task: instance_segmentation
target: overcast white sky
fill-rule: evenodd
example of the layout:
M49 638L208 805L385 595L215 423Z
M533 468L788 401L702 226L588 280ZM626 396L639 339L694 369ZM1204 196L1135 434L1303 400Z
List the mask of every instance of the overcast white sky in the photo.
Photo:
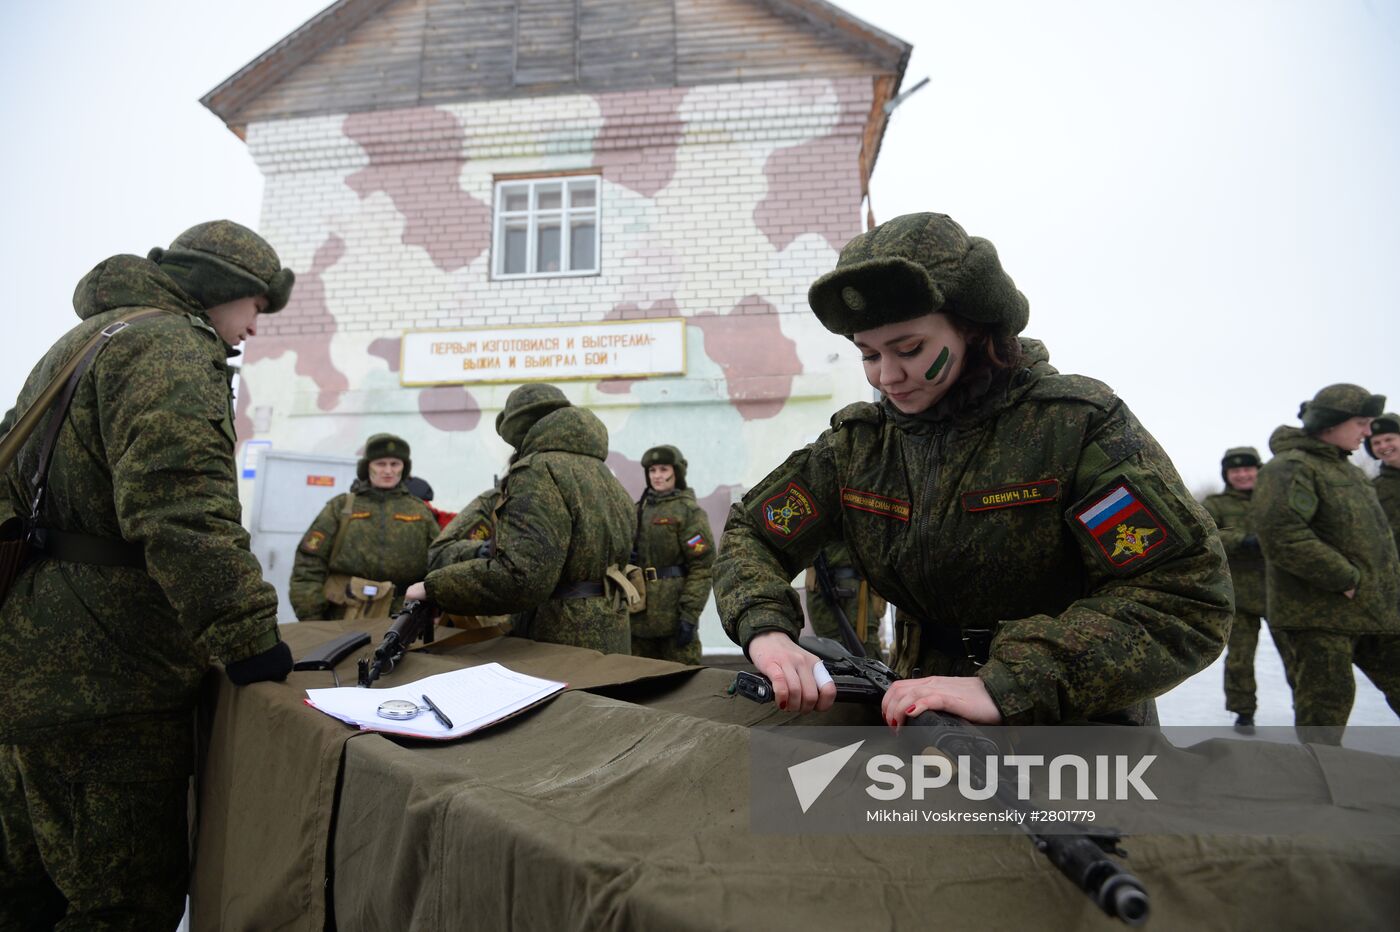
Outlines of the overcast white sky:
M1168 450L1194 489L1218 482L1218 457L1231 444L1265 445L1274 426L1295 421L1298 402L1329 382L1353 381L1400 401L1394 308L1400 284L1400 3L1393 0L1061 0L841 0L842 7L914 45L905 85L929 75L933 82L895 111L872 184L877 220L920 209L948 212L972 233L992 239L1032 306L1028 335L1045 339L1059 368L1101 378L1117 389ZM129 0L6 0L0 4L0 123L8 137L0 154L0 250L10 291L0 347L0 407L11 404L26 373L48 344L75 322L69 303L77 279L104 256L162 245L190 224L221 215L257 226L262 180L241 142L197 102L199 97L328 4L328 0Z

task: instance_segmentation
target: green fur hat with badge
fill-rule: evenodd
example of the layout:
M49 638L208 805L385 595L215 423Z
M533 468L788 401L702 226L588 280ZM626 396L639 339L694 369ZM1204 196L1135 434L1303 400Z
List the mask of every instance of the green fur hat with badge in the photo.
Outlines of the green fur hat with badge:
M1312 400L1301 403L1299 417L1306 433L1314 435L1354 417L1362 416L1372 418L1381 417L1385 404L1385 396L1372 394L1360 386L1347 383L1337 383L1319 390Z
M850 338L854 333L943 311L1011 336L1020 333L1028 323L1029 303L1002 267L993 243L983 238L968 236L962 227L945 214L919 213L897 217L853 238L842 250L835 269L819 278L809 289L808 302L824 328Z
M1368 455L1373 459L1379 459L1372 449L1371 442L1373 437L1383 434L1400 434L1400 414L1392 413L1384 413L1373 420L1371 426L1371 436L1364 439L1363 444Z
M687 461L677 447L670 445L660 445L649 449L642 455L641 464L645 473L652 465L669 465L674 469L676 479L675 488L679 490L687 489L686 480ZM646 484L650 488L649 477Z
M151 249L148 256L205 310L246 297L266 296L268 304L263 313L274 313L281 310L288 302L296 278L292 270L281 266L277 253L263 237L246 227L228 220L219 220L199 224L184 231L165 249L158 247Z
M400 437L386 433L371 435L366 444L364 454L357 463L357 477L365 482L369 480L368 465L377 459L396 458L404 463L401 479L406 481L410 477L411 469L411 454L410 445Z

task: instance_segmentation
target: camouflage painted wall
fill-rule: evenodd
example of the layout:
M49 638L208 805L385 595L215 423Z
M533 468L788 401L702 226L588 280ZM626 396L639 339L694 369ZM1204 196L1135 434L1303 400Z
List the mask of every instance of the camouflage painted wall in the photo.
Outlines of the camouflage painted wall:
M809 282L832 266L839 246L860 230L859 148L872 97L868 77L721 85L587 96L534 98L254 123L247 142L266 178L262 230L300 277L291 304L276 317L263 318L246 348L237 424L240 439L269 440L278 449L343 455L357 453L368 434L389 430L411 441L415 471L433 483L440 508L458 508L490 484L510 452L493 431L494 417L513 385L400 387L399 344L405 330L679 316L687 319L687 374L681 377L561 383L571 400L593 409L610 429L613 468L634 495L642 488L640 456L650 445L673 442L688 455L690 480L719 533L730 500L821 429L839 406L869 396L853 347L819 327L804 302ZM493 280L490 273L493 184L498 175L594 169L601 178L601 273L586 277ZM727 645L710 609L702 635L710 646Z

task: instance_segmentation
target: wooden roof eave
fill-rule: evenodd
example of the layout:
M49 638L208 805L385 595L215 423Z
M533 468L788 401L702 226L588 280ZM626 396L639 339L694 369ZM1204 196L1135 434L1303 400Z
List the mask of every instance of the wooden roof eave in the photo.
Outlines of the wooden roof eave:
M333 4L316 15L202 97L199 101L222 120L241 139L244 128L238 119L241 111L267 88L354 29L395 0L337 0Z

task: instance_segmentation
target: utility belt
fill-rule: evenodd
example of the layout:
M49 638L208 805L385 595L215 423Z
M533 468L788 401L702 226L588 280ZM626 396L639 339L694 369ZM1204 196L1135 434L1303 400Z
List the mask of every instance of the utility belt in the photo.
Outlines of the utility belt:
M919 663L919 656L931 649L955 662L955 670L949 675L966 675L962 671L969 668L973 671L987 663L994 629L986 628L959 629L951 626L934 624L903 614L899 620L899 627L907 630L897 632L897 646L896 669L904 676L913 675L912 667Z
M34 549L56 560L104 566L119 566L145 570L147 566L143 547L123 540L46 528L35 528L30 542Z
M551 594L551 600L575 599L601 597L605 591L603 583L594 581L580 581L559 585Z
M685 577L688 573L686 567L681 565L672 565L657 567L644 567L644 576L647 583L662 579Z

